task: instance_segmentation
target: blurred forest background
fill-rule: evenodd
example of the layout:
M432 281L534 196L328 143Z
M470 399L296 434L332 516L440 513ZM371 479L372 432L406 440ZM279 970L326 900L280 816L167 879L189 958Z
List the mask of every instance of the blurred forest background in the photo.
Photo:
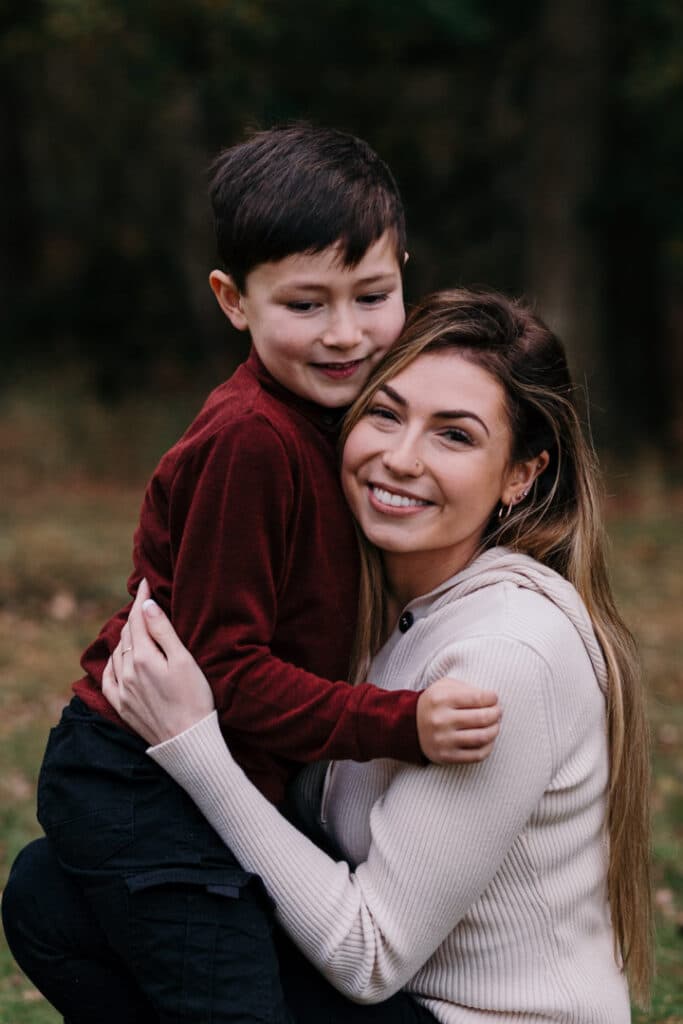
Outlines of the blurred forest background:
M132 533L145 477L188 422L207 390L226 376L245 353L245 339L229 331L205 280L215 261L206 190L206 166L219 149L277 121L307 118L364 136L395 171L407 208L411 258L407 275L408 301L436 287L478 282L528 297L568 344L574 368L590 399L590 425L607 471L614 576L621 604L640 641L650 690L655 766L655 838L660 974L651 1016L637 1020L683 1021L683 752L681 605L683 397L683 4L674 0L318 0L0 0L0 569L0 883L19 847L34 833L33 789L46 731L66 698L80 652L109 613L122 602ZM0 1022L46 1024L58 1019L17 971L0 939Z
M279 0L143 0L5 0L0 6L0 251L2 263L0 306L5 388L23 372L56 374L74 365L103 401L112 402L136 389L155 392L226 365L226 329L205 283L214 252L205 193L205 169L212 155L253 127L302 116L366 137L395 170L407 205L410 245L409 298L445 284L480 282L530 297L572 348L576 368L589 387L597 439L627 456L649 449L669 453L683 441L683 10L678 0L411 0Z

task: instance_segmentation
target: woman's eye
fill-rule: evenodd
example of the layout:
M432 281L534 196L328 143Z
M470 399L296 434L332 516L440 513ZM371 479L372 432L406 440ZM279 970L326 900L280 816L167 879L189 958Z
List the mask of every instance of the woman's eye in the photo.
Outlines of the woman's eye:
M388 298L388 292L382 292L380 293L374 293L358 296L358 302L364 305L373 305L380 304Z
M367 415L381 420L394 421L398 420L396 413L392 410L386 407L380 406L372 406L367 411Z
M441 436L444 437L447 441L457 443L463 443L471 446L473 442L471 436L463 429L452 427L441 432Z

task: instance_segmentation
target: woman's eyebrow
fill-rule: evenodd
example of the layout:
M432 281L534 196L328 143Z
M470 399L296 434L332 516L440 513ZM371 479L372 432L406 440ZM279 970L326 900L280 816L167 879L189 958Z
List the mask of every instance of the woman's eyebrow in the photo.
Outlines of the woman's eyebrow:
M407 407L407 401L397 392L387 384L382 384L379 389L379 390L384 392L390 398L402 407Z
M488 436L490 436L490 432L484 421L476 414L467 410L453 410L451 411L440 411L433 414L434 418L439 419L454 419L471 418L478 422L484 430Z
M488 436L490 436L490 432L486 424L478 415L471 411L465 410L446 410L433 413L433 418L446 420L453 419L471 418L478 422L482 427ZM379 389L400 406L405 408L407 405L407 400L391 387L386 384L382 384Z

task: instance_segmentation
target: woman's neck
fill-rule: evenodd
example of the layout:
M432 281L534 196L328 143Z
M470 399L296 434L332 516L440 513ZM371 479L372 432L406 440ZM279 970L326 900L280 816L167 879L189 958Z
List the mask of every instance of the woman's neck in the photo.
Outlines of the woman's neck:
M460 547L446 551L384 552L383 559L386 577L390 595L390 612L395 605L397 616L403 607L417 598L430 592L466 567L476 555L478 548L472 545L465 548Z

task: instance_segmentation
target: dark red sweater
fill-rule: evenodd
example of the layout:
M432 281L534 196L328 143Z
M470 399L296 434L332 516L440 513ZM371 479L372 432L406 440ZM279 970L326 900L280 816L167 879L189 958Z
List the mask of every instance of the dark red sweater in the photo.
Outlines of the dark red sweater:
M421 762L415 719L418 694L411 691L386 692L366 683L351 687L345 680L356 618L358 559L353 524L339 484L336 453L337 415L292 394L272 378L253 351L247 362L211 394L196 419L161 461L148 485L134 542L134 568L127 585L133 595L142 577L203 669L213 689L223 732L236 759L266 796L278 803L297 763L327 758L365 760L383 756ZM106 623L96 641L85 651L81 664L87 674L73 689L86 704L113 721L121 721L101 692L102 672L128 614L130 603Z

